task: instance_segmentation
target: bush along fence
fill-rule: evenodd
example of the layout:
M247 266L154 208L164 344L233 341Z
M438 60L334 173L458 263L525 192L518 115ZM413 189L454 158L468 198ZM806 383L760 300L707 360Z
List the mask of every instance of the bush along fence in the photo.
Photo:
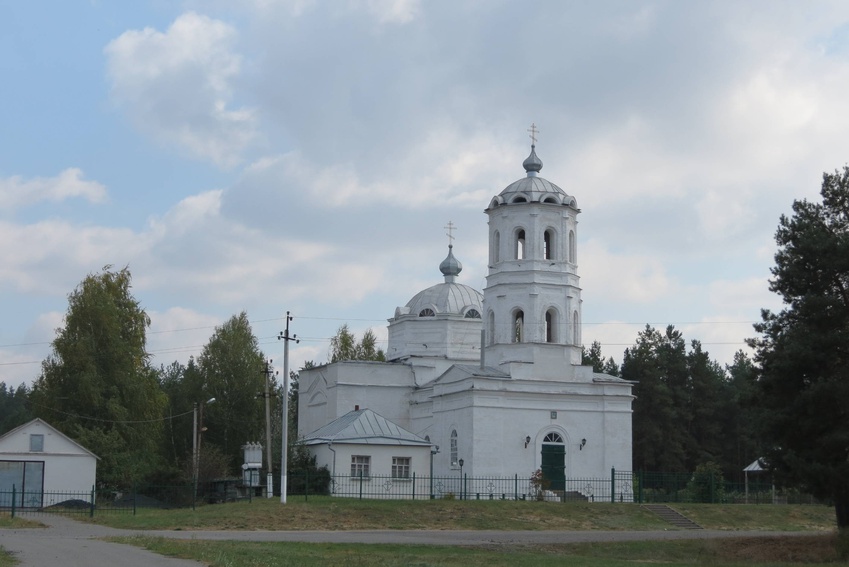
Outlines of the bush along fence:
M331 475L326 471L288 474L288 495L309 501L310 495L360 499L435 500L500 500L566 502L647 503L685 503L820 504L815 499L793 490L778 491L770 483L752 482L745 484L725 482L719 475L692 473L654 473L611 470L609 478L565 479L551 482L538 472L530 476L495 476L481 477L468 475L395 477L375 475ZM86 492L21 492L12 485L11 490L0 490L0 513L42 512L93 516L97 514L134 514L140 508L193 508L199 505L238 501L249 501L265 496L262 487L244 486L238 478L210 482L163 486L138 486L126 491L93 488Z

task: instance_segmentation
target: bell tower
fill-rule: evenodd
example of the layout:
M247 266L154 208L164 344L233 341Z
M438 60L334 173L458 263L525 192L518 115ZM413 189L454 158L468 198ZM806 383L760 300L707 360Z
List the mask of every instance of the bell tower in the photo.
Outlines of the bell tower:
M514 182L493 198L485 211L489 218L489 268L483 302L486 352L488 364L510 365L514 376L556 380L569 379L573 373L570 366L581 364L581 292L577 270L577 216L579 212L576 201L558 186L539 176L543 164L535 152L536 126L530 128L532 142L530 154L522 163L527 175Z

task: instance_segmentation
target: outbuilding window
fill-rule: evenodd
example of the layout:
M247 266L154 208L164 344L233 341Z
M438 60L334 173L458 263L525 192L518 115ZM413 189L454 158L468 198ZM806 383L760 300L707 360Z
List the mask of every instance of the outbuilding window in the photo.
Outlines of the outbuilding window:
M30 452L44 452L44 434L30 434Z
M392 457L392 477L395 478L406 479L410 478L411 461L411 457Z
M351 476L358 478L368 478L370 473L370 456L352 455L351 459Z

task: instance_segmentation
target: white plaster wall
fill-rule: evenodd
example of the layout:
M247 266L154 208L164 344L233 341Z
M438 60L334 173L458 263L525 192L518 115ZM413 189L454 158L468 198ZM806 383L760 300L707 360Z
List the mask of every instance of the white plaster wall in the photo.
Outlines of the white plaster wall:
M577 265L568 255L570 232L577 233L576 210L563 206L530 203L518 205L505 205L489 211L490 246L499 243L498 262L491 265L484 294L483 317L486 322L491 311L494 315L494 328L487 328L487 344L511 344L513 340L513 319L515 310L520 309L524 315L524 343L545 343L545 313L551 309L556 313L554 343L565 345L580 345L580 323L575 329L573 318L576 313L579 323L581 316L581 291L577 274ZM543 237L546 230L554 230L556 235L552 259L543 258ZM515 232L519 227L525 231L525 255L523 259L515 259ZM572 364L579 364L580 360L571 348L568 353ZM500 235L497 240L492 236L496 230Z
M88 501L92 487L96 481L96 471L97 459L51 427L39 422L34 422L13 432L0 441L0 460L44 462L44 473L43 486L45 492L62 492L79 494L73 497ZM30 434L44 435L43 452L30 452ZM61 496L60 500L67 500L69 496ZM46 500L44 505L51 505Z
M300 371L298 434L304 436L356 408L372 410L402 427L409 428L410 424L409 412L410 394L415 383L413 373L409 365L359 361L348 361ZM326 400L320 404L317 400Z
M387 358L393 360L408 356L425 357L445 357L456 360L474 360L479 359L481 319L467 319L458 315L439 315L427 318L408 316L390 323Z

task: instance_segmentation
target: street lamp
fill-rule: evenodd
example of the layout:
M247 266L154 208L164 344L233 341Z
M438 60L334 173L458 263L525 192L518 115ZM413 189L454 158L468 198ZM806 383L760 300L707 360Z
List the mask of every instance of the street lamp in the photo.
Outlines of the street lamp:
M200 435L202 435L203 428L202 421L203 408L204 402L199 403L195 401L193 411L193 474L194 494L197 495L197 487L199 467ZM205 402L208 405L215 402L216 398L212 397ZM199 409L200 411L200 431L198 425L198 419Z
M460 498L462 501L464 496L463 477L463 471L464 461L461 457L461 459L459 459L458 463L460 467Z
M433 488L433 464L434 456L439 453L439 445L432 445L430 452L431 457L430 460L430 498L431 500L435 499Z

